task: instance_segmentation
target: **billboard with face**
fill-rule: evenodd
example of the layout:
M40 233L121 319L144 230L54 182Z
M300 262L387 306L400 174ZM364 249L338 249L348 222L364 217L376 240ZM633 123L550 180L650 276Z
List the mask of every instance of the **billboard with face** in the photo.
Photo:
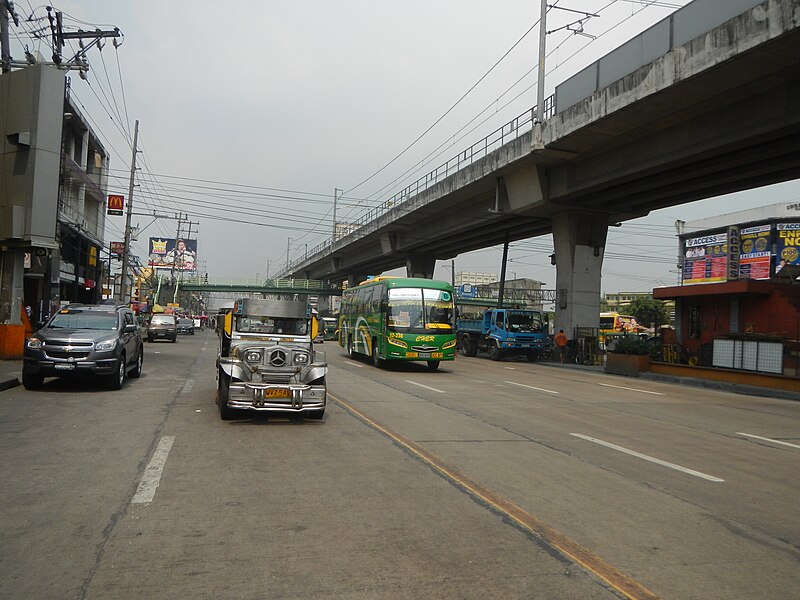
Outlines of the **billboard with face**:
M183 271L192 271L196 270L197 240L185 239L180 238L176 240L172 238L151 238L149 240L148 266L158 269L165 269Z

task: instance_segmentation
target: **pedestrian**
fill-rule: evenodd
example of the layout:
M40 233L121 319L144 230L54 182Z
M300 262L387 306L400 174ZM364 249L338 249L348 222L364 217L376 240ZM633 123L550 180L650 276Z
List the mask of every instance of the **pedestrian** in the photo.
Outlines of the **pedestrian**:
M568 338L562 329L555 335L554 339L555 343L559 350L560 362L563 364L565 360L566 351L568 343Z

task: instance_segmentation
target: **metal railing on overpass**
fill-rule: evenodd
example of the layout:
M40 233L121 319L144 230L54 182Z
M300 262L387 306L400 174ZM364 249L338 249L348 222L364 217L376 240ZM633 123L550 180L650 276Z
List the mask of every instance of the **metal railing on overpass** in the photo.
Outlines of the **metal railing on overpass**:
M312 295L341 295L341 288L320 280L294 279L289 278L265 279L210 278L203 277L191 278L185 278L179 282L179 288L188 291L227 292L248 292L289 294L294 293Z
M412 198L462 169L485 157L492 151L532 130L536 120L537 106L534 106L470 146L455 156L395 194L390 198L362 215L356 220L346 224L354 230L334 241L359 239L359 229L393 209L400 208ZM334 242L328 239L315 246L302 258L291 263L286 272L290 272L298 265L307 261L309 257L324 253L329 250ZM554 113L554 95L545 99L544 114L545 119L552 117Z

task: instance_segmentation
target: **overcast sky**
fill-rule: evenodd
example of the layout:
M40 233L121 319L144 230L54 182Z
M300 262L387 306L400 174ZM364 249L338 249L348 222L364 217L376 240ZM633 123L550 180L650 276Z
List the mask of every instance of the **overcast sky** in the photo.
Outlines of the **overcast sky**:
M134 120L139 120L139 167L134 202L135 212L188 213L198 235L198 260L211 277L254 277L276 272L289 256L295 259L331 235L334 187L346 192L338 207L338 221L354 218L536 104L539 1L506 0L490 4L483 0L328 1L72 0L55 3L67 31L119 28L125 37L117 49L110 42L86 52L90 65L87 82L70 74L72 93L111 156L110 192L127 194ZM644 291L678 282L674 223L779 202L800 200L800 184L792 182L659 211L610 231L603 271L602 292ZM546 93L576 72L688 2L681 0L553 0L548 16L548 47ZM509 277L530 277L555 287L555 271L549 260L553 241L549 236L511 244ZM26 0L15 0L17 11L25 22L11 28L14 59L23 59L23 44L49 58L53 50L30 34L47 23L45 6ZM150 236L175 237L176 221L136 215L132 221L143 229L133 250L144 260ZM454 270L500 273L500 247L457 256ZM108 217L106 243L123 239L124 217ZM437 263L436 277L450 280L450 261ZM598 14L581 25L574 22L582 16L572 10Z

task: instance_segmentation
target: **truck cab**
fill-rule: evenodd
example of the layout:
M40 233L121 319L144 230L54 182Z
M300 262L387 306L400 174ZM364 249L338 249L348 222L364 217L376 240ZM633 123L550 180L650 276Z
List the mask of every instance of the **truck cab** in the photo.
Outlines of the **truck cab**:
M457 324L458 330L458 338L464 356L476 356L479 351L486 351L491 359L498 360L507 355L524 355L531 361L535 361L547 347L549 342L547 317L539 311L526 309L487 309L480 320L459 320Z
M247 411L295 415L313 419L322 419L326 405L326 384L327 366L324 351L313 343L319 332L319 322L305 301L256 299L246 298L235 302L232 311L225 315L220 332L220 344L217 362L217 399L221 419L228 420Z

